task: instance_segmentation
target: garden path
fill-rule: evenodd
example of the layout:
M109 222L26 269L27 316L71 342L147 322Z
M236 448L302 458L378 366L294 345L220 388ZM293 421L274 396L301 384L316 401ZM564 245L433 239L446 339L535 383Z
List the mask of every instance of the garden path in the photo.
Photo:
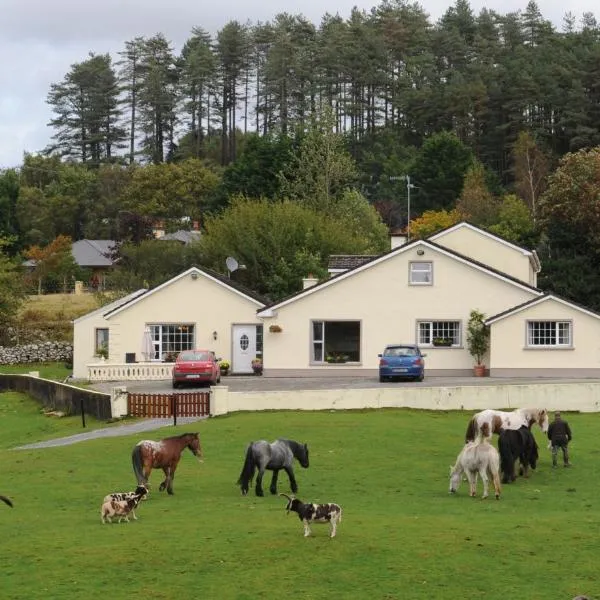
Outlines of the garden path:
M24 450L63 446L93 439L128 435L156 429L167 426L172 425L174 419L170 418L156 418L140 420L134 423L99 429L64 437L28 444L14 448L17 450ZM178 424L184 424L194 422L208 417L178 417Z

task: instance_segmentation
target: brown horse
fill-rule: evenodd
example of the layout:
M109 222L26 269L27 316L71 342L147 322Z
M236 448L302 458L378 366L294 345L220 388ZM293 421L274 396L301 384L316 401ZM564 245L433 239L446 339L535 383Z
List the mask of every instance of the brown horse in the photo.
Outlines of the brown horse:
M162 468L165 474L165 480L159 485L159 491L167 490L168 494L173 494L173 478L183 450L187 447L202 463L202 451L198 433L185 433L180 435L166 438L159 441L145 440L139 442L134 448L132 454L133 469L137 479L138 485L147 485L150 474L153 468Z
M8 505L8 506L13 507L13 503L12 502L8 497L1 495L0 496L0 500L1 500Z

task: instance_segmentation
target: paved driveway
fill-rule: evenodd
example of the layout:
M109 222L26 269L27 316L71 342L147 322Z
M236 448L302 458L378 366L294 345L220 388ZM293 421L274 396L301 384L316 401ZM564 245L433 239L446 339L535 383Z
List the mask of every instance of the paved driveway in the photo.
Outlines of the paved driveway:
M227 385L231 392L258 391L305 390L328 389L359 389L383 387L465 386L498 385L544 383L568 383L584 381L591 382L600 382L597 378L591 379L529 378L494 378L490 377L478 378L470 376L464 377L426 377L423 382L392 382L380 383L377 376L345 377L299 377L295 378L258 376L228 376L221 379L221 385ZM141 381L109 382L93 384L90 388L110 394L112 387L122 386L133 392L160 393L169 393L173 391L171 381ZM191 386L183 389L208 389Z

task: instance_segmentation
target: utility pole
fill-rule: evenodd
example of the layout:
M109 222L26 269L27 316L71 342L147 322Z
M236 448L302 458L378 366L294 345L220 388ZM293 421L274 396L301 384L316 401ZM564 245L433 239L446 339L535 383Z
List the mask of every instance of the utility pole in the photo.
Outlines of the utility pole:
M407 185L407 238L407 242L410 241L410 225L411 203L411 189L418 187L411 183L410 179L410 175L406 175L398 176L390 176L389 179L391 181L401 180L405 180Z

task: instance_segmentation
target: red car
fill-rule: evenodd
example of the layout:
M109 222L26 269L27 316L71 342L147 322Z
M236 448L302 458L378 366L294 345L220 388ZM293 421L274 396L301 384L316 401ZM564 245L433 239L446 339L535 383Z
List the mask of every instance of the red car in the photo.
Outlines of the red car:
M208 383L214 385L220 383L220 368L214 352L209 350L200 349L183 351L179 353L173 367L172 376L172 382L173 388L177 388L182 384L187 384Z

